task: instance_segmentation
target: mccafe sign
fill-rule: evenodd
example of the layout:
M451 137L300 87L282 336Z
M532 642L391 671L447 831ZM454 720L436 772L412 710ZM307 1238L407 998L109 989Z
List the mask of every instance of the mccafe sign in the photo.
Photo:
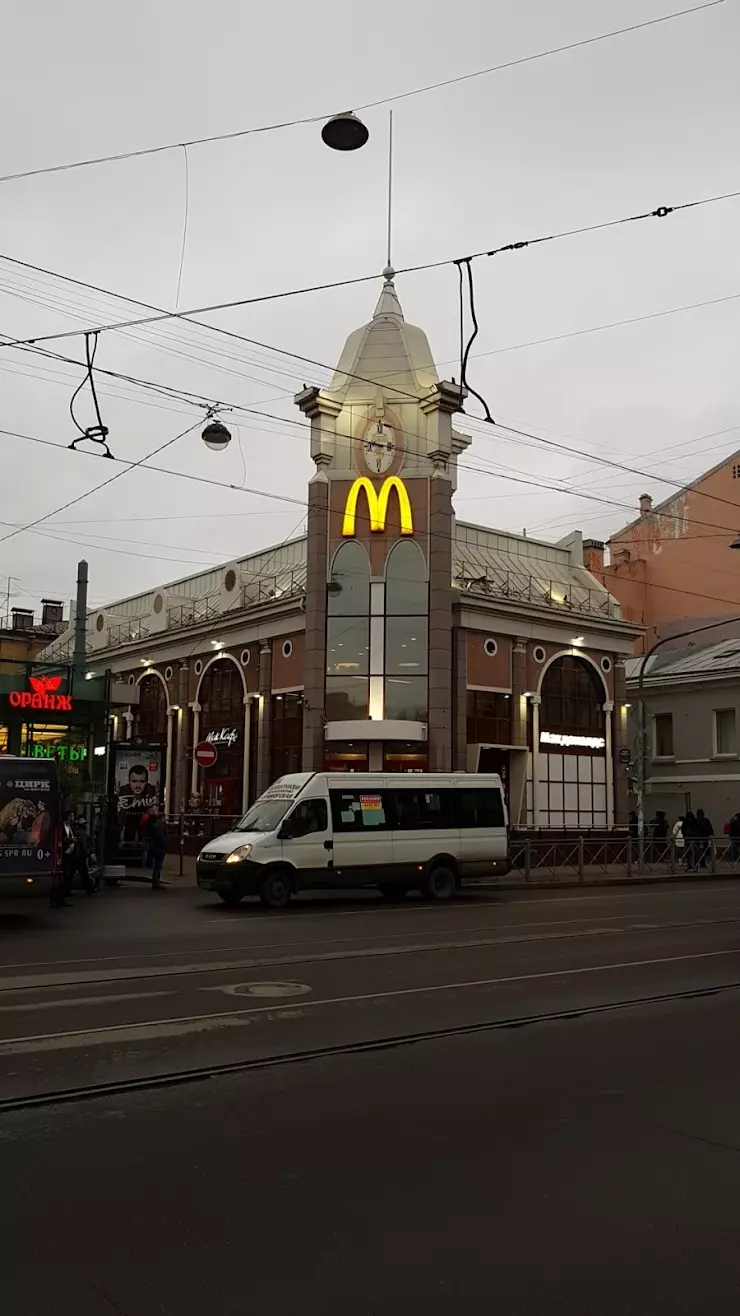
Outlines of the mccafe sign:
M9 695L9 703L13 709L28 709L71 713L74 707L71 694L58 693L65 679L60 675L49 675L47 676L31 676L27 679L31 690L11 691Z

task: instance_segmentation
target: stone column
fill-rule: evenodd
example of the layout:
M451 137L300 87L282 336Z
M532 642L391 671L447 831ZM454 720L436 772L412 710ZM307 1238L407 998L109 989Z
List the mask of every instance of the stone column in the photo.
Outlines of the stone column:
M177 710L173 705L167 708L167 734L165 764L164 811L166 817L170 812L170 804L173 797L172 769L173 733L173 720Z
M193 714L192 735L194 751L199 742L199 734L200 714L202 710L202 705L196 701L192 701L189 706ZM199 770L198 765L193 754L190 785L190 794L194 796L198 794L198 787L199 783L198 776Z
M306 622L304 656L304 690L302 768L307 771L323 769L324 763L324 735L325 713L327 588L328 553L329 549L329 484L324 466L320 464L315 475L309 483L309 502L307 532Z
M450 479L446 472L436 469L430 480L429 534L429 704L428 723L429 767L431 772L450 771L452 767L452 708L453 704L452 673L452 533L453 522Z
M467 771L467 633L457 625L453 629L453 711L452 729L453 759L452 766L455 771Z
M462 407L462 391L458 385L443 381L419 404L426 420L428 454L434 466L429 486L429 692L428 735L429 765L431 771L450 771L453 765L452 586L454 519L452 505L452 484L449 467L452 454L452 415ZM457 755L457 733L455 741Z
M526 663L527 644L525 639L519 638L514 641L512 656L511 729L511 744L523 747L510 753L509 786L509 798L510 820L513 825L526 825L526 784L528 755L527 734Z
M625 659L614 659L614 711L612 745L614 792L614 825L618 827L626 827L628 822L628 774L620 760L620 750L628 744L626 698Z
M272 650L269 642L265 642L260 651L259 674L259 706L257 760L257 796L261 795L271 783L271 690L272 668Z
M244 695L243 753L243 777L242 800L242 811L247 812L249 798L249 777L251 730L251 709L252 695Z
M540 822L538 814L539 800L539 761L540 757L539 742L539 713L541 701L541 695L531 695L532 711L532 826L538 826Z
M606 784L606 805L607 827L611 829L614 825L614 770L612 724L614 704L610 701L603 704L605 736Z
M188 696L189 668L187 662L181 662L178 673L178 704L180 710L178 714L177 765L173 809L179 813L187 808L188 776L188 739L189 723L187 694Z

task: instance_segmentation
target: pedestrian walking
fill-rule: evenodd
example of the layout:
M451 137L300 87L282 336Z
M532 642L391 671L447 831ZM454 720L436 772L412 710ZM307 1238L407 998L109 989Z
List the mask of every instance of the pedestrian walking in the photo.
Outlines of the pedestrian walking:
M680 815L673 827L672 834L676 855L676 862L683 863L685 859L685 848L686 844L683 830L684 816Z
M686 862L686 867L688 871L695 871L697 860L697 820L693 811L689 810L684 817L682 829L686 844L685 848Z
M161 878L162 869L168 846L168 836L165 822L157 815L156 808L151 808L151 818L148 831L149 851L152 862L152 889L164 889Z
M76 841L71 814L65 814L62 827L61 846L61 871L54 876L50 893L50 904L51 908L68 907L73 903L67 898L71 893L72 882L75 868L74 854Z
M729 820L728 829L728 833L730 840L730 860L734 863L740 859L740 812L736 812Z
M666 858L667 841L669 826L665 811L657 810L654 818L651 823L652 844L651 851L651 856L653 863Z
M697 809L696 820L696 827L698 839L697 853L698 863L698 868L706 869L706 859L709 852L711 840L714 834L714 830L711 822L706 816L703 809Z

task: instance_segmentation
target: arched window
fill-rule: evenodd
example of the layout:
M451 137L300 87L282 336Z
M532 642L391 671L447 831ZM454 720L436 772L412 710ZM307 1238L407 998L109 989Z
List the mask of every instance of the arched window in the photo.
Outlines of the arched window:
M354 540L341 546L335 555L332 567L331 578L328 588L328 616L365 616L369 615L370 585L370 563L365 549Z
M166 740L167 731L167 712L168 700L166 688L159 676L151 674L143 677L139 685L139 703L135 712L133 734L135 740L150 741Z
M545 674L541 689L540 727L548 730L566 733L575 731L603 735L603 704L606 697L601 679L591 664L573 655L565 655L552 663Z
M358 542L347 542L335 554L328 591L327 645L326 654L326 716L328 721L362 720L368 717L370 630L370 563L365 549Z
M386 571L386 615L415 616L426 615L428 611L428 586L426 565L422 552L414 542L402 541L393 548L388 559Z

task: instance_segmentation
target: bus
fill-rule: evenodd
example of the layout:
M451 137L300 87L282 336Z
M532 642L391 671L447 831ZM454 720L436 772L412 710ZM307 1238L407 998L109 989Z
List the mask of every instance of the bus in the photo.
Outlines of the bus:
M39 886L49 891L61 862L62 801L56 761L1 755L0 760L0 895L8 894L17 889Z
M196 860L199 889L216 893L227 904L236 905L247 895L257 895L268 908L284 908L294 892L304 889L345 889L375 886L387 900L402 900L414 888L429 900L448 901L464 880L508 872L508 820L501 780L497 774L401 774L302 772L281 777L257 800L232 831L207 842Z

